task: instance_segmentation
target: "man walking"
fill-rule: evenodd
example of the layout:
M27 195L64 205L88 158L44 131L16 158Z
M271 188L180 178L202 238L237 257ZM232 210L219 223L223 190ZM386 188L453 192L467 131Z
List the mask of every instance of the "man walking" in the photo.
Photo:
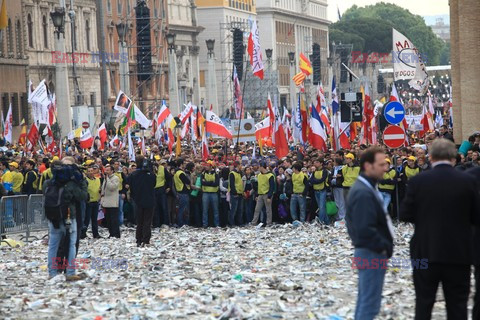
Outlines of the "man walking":
M230 204L231 205L230 212L228 219L228 223L230 227L234 227L236 223L241 224L243 213L243 204L242 200L243 198L244 188L241 171L242 169L241 163L239 161L235 161L233 171L230 172L229 177Z
M118 209L119 205L119 187L120 181L118 177L114 174L113 169L109 164L105 168L105 179L102 186L101 196L102 194L101 204L104 210L105 218L108 226L109 232L109 237L120 238L119 217L118 218L119 213Z
M266 225L272 225L272 199L274 191L275 185L275 179L273 174L269 171L266 163L262 163L260 167L260 173L257 178L258 182L257 199L253 220L251 222L252 225L257 225L260 214L264 206L266 207L267 219Z
M153 218L153 213L155 202L155 193L154 189L156 182L156 178L154 174L150 169L148 164L143 156L137 156L136 161L137 169L127 179L131 197L132 198L135 212L137 226L136 233L136 242L138 247L148 245L150 244L152 220Z
M85 217L81 235L82 240L88 236L86 235L90 221L92 224L92 228L93 238L100 238L98 230L98 220L97 222L100 195L101 187L101 183L100 178L94 177L94 169L91 167L87 169L87 179L89 199L86 205Z
M183 159L179 159L177 162L177 169L175 173L173 178L175 190L177 195L177 199L179 203L179 207L177 215L177 226L182 227L185 223L185 213L188 214L189 208L190 179L184 171L185 165Z
M329 223L329 219L326 210L326 183L328 176L327 170L323 168L323 159L317 159L313 162L316 169L312 175L310 179L310 183L313 187L315 197L319 211L318 216L318 220L321 224L328 225Z
M219 194L218 195L219 187L219 176L212 167L213 161L207 161L205 171L201 174L202 198L202 204L203 208L202 217L202 224L204 228L208 228L208 211L211 204L214 214L214 223L215 227L219 227L220 224L219 219L219 198L218 200Z
M393 228L390 218L384 209L383 199L378 187L378 183L382 178L387 168L386 156L382 149L375 147L364 150L360 159L360 174L349 192L347 203L346 223L349 235L355 248L352 267L358 270L358 291L357 302L354 319L361 320L373 320L380 310L382 293L386 267L378 261L385 261L392 256L393 248Z
M153 227L159 227L163 224L168 226L170 223L170 219L167 207L167 195L170 191L171 179L171 175L165 166L166 162L165 160L161 160L159 156L155 156L160 160L160 162L156 170L155 198L155 206L153 220Z
M416 295L415 319L430 319L439 283L441 282L445 298L448 319L467 319L467 304L470 286L470 266L472 262L472 224L480 226L480 218L479 197L474 177L453 168L456 156L456 148L453 142L446 139L438 139L433 142L430 152L432 164L432 169L410 179L400 210L400 220L414 223L415 229L410 245L411 260L422 259L428 259L428 269L413 269L413 278Z

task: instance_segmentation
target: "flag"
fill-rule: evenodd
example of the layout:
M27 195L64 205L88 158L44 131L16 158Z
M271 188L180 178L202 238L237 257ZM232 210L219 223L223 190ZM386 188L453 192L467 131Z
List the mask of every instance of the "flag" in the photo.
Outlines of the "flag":
M36 145L39 138L39 132L38 128L35 123L33 123L28 133L27 138L28 142L30 146L29 148L30 150Z
M274 124L275 118L273 106L271 98L270 93L268 93L267 100L267 105L268 117L270 121L269 130L270 130L267 136L265 137L271 136L273 135L274 129Z
M201 135L200 137L198 133L197 114L198 114L197 109L200 109L196 107L193 109L195 109L190 116L190 121L191 137L193 141L201 139Z
M420 122L422 125L422 130L420 131L420 135L423 136L428 132L433 131L434 129L434 127L431 116L430 116L429 112L426 107L427 106L423 106L422 118Z
M255 124L255 131L256 139L259 141L264 138L270 136L270 132L272 131L270 117L266 117L266 118L259 122L260 123Z
M211 103L210 108L210 109L208 110L213 111L213 103L212 105Z
M2 5L0 11L0 30L7 28L8 24L8 20L6 4L6 0L2 0Z
M97 135L95 136L99 137L101 143L100 150L104 150L105 146L105 142L107 141L107 133L105 125L105 123L103 123L97 130Z
M114 148L116 144L117 146L119 142L119 140L118 135L114 135L116 136L111 140L109 144L111 148Z
M337 4L337 8L338 20L341 20L342 17L338 6Z
M302 136L302 118L300 108L300 96L299 96L297 105L294 109L292 118L293 136L294 142L297 143L299 142L302 143L304 142Z
M184 139L188 132L190 127L190 122L188 122L190 121L186 122L182 128L180 135L181 139Z
M178 116L181 121L182 124L184 124L188 118L189 118L193 111L193 107L191 103L189 102L185 109L183 110L179 116Z
M390 102L395 101L400 102L403 106L403 103L400 97L399 97L394 81L392 84L392 89L389 100ZM408 129L408 125L406 120L405 117L404 118L400 124L399 125L406 133ZM405 146L409 145L408 134L405 135L406 139L405 142Z
M284 105L284 109L282 122L285 132L286 138L287 136L287 141L290 141L292 137L292 135L290 125L291 118L292 118L286 107Z
M167 128L167 132L168 148L170 153L172 153L174 141L175 139L173 133L173 129L169 128Z
M332 86L331 109L332 116L331 121L332 119L331 124L333 130L332 141L332 145L335 151L340 149L339 137L340 131L340 121L339 106L337 93L336 86L336 78L337 77L333 76L332 82Z
M294 75L292 79L294 82L296 86L300 86L304 81L306 79L306 75L302 72L300 72L295 75Z
M129 159L131 161L135 161L135 152L131 135L130 127L127 132L128 145Z
M145 138L143 135L140 141L141 142L141 146L140 151L141 149L141 154L145 156L146 154Z
M202 152L202 160L204 160L208 159L209 155L208 143L206 138L206 134L207 133L203 132L202 137L202 142L201 146Z
M364 100L363 98L364 104L362 121L363 133L364 137L363 138L366 143L373 144L373 139L372 132L373 134L373 130L372 126L371 128L372 120L375 116L374 115L374 111L371 102L371 100L368 83L365 84L364 95Z
M51 126L55 123L57 122L56 117L57 113L56 106L56 97L54 93L51 98L51 102L49 106L48 107L48 124Z
M47 151L53 153L56 147L56 144L54 138L53 133L50 126L48 124L45 129L47 130L47 135L46 133L45 141L47 145ZM80 142L80 145L82 145L82 142ZM92 137L92 141L93 143L93 139Z
M89 149L91 148L94 141L94 140L91 134L90 130L86 130L83 134L80 139L80 147L83 149Z
M332 83L332 103L331 101L332 107L332 113L335 114L339 111L339 105L337 93L336 86L336 79L334 75Z
M179 157L181 154L181 143L180 134L177 130L177 133L176 148L175 153L176 157Z
M264 65L263 65L261 49L259 41L259 31L257 27L256 19L253 19L250 35L249 37L247 51L250 57L250 64L252 67L253 74L262 80L263 80L264 76Z
M305 103L306 102L302 99L300 99L300 105L301 121L302 139L303 143L304 143L308 140L307 135L308 137L308 116L307 109Z
M438 128L445 124L444 123L443 117L440 111L439 109L436 113L435 118L435 123L437 127Z
M243 100L242 96L240 83L238 77L237 71L235 65L234 66L234 72L233 76L234 88L234 101L235 109L236 119L240 119L243 118L243 109L244 111L243 104Z
M5 140L11 144L12 142L12 134L13 124L12 107L11 102L9 106L9 107L5 121L4 128L4 133L3 133Z
M206 131L212 134L213 134L224 137L228 139L232 139L233 137L232 135L224 125L220 119L216 114L211 111L207 111L206 114Z
M283 127L280 116L279 108L277 106L276 100L274 106L275 118L275 128L274 135L275 153L278 159L280 159L284 157L288 154L289 150L288 145Z
M165 101L163 101L163 103L158 115L157 122L158 126L159 125L171 114L169 109L168 108L165 103Z
M22 126L21 131L18 142L19 145L25 145L26 141L27 131L27 126L24 119L23 118L20 125Z
M197 111L197 123L200 135L203 136L203 132L205 131L205 124L206 120L205 119L201 113L200 108L198 108Z
M312 74L312 72L313 72L311 63L307 57L302 53L300 53L299 58L299 66L301 71L307 76Z
M312 108L312 112L311 116L310 125L311 130L309 136L309 141L312 146L316 149L324 151L327 151L327 147L326 143L327 139L325 128L322 122L319 114L316 108Z

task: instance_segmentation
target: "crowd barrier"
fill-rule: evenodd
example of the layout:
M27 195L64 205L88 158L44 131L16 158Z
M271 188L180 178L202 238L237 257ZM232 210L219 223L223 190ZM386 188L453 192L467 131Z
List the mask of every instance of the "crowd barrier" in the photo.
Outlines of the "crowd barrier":
M22 234L20 239L27 242L31 239L39 239L30 233L35 232L48 231L48 223L44 214L43 195L39 194L33 194L29 196L25 195L4 196L0 199L0 234L2 238L6 235L7 239L10 235L17 234Z

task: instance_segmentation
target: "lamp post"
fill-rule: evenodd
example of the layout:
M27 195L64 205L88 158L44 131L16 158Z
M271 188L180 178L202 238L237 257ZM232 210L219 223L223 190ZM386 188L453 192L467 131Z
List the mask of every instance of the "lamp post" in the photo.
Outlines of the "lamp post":
M292 112L296 104L296 90L295 85L292 79L295 73L295 52L288 52L289 61L290 65L290 73L289 77L290 89L290 101L292 110Z
M180 114L179 93L178 86L177 71L176 50L175 41L176 35L170 32L166 34L166 38L168 46L169 58L169 103L170 109L177 108L177 114Z
M208 58L208 84L207 109L210 105L214 106L216 113L219 114L219 109L217 91L216 77L215 62L215 52L214 54L215 39L207 39L206 44L208 52L207 54Z
M130 94L129 68L129 61L127 45L126 41L125 41L127 26L125 23L121 22L116 25L116 28L119 40L119 45L120 61L119 65L120 79L120 88L128 97Z
M61 128L61 137L66 136L68 132L70 132L72 128L72 112L70 102L69 90L68 71L66 62L61 63L59 62L55 64L55 91L58 121ZM63 54L66 52L65 47L65 7L56 7L50 14L55 30L54 32L55 36L55 51Z

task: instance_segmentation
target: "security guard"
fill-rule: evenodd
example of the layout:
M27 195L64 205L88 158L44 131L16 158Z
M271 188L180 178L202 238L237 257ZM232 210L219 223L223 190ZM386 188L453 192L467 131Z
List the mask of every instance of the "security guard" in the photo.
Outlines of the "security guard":
M328 175L328 171L323 167L323 159L317 159L313 162L316 169L310 178L310 183L313 187L316 201L319 209L318 218L320 223L327 225L329 224L329 219L326 210L326 187Z
M391 202L393 193L395 189L396 179L397 174L395 169L392 165L391 167L391 161L387 156L386 160L387 162L390 166L387 172L384 173L383 178L379 183L378 187L382 194L384 202L384 208L387 212L390 202Z
M177 194L177 198L179 202L179 207L177 217L177 223L178 227L182 227L185 223L184 218L184 213L189 210L189 203L190 183L190 179L184 171L185 167L184 160L180 158L177 162L177 169L174 175L174 184L175 190Z
M88 185L87 189L89 196L87 204L86 203L85 217L81 235L81 240L87 237L86 233L91 220L92 226L92 233L94 238L100 238L98 230L98 225L97 221L100 196L101 186L101 179L94 176L94 167L89 167L87 170L86 180Z
M24 175L24 180L22 193L27 195L34 194L37 192L39 180L38 175L35 169L35 162L32 160L28 160L25 164L26 171Z
M308 190L308 179L306 175L302 171L302 164L297 162L292 166L293 170L292 179L293 189L293 193L291 197L290 207L292 219L297 222L298 218L297 207L299 207L300 213L300 221L305 223L306 217L306 198Z
M155 201L155 206L153 220L153 227L160 227L162 224L167 225L171 224L170 218L167 207L167 194L170 192L172 176L166 168L165 166L166 160L160 158L157 154L154 159L160 164L156 168Z
M260 166L260 173L257 177L257 195L258 193L253 219L250 223L255 226L258 222L260 214L264 206L266 207L267 219L266 225L272 225L272 199L275 187L275 178L273 174L269 171L266 163L262 163Z
M345 156L345 160L346 164L342 169L343 182L342 187L343 187L344 197L345 201L347 201L348 193L350 189L353 185L358 177L360 172L360 167L354 163L355 156L351 153L349 153Z
M417 165L416 162L417 158L413 156L409 156L407 159L407 164L408 165L403 168L402 177L404 183L407 183L411 178L420 173L420 169Z
M233 165L234 165L234 169L230 172L229 177L229 182L230 200L231 208L230 213L228 217L228 222L230 227L234 227L236 220L241 220L243 211L243 201L242 201L244 190L244 186L241 173L242 167L240 161L235 161ZM241 224L241 222L238 223Z
M211 203L214 215L214 224L216 228L220 225L219 216L219 193L219 183L220 179L214 168L214 162L210 160L205 163L205 171L201 174L202 196L202 224L204 228L208 227L208 211Z

